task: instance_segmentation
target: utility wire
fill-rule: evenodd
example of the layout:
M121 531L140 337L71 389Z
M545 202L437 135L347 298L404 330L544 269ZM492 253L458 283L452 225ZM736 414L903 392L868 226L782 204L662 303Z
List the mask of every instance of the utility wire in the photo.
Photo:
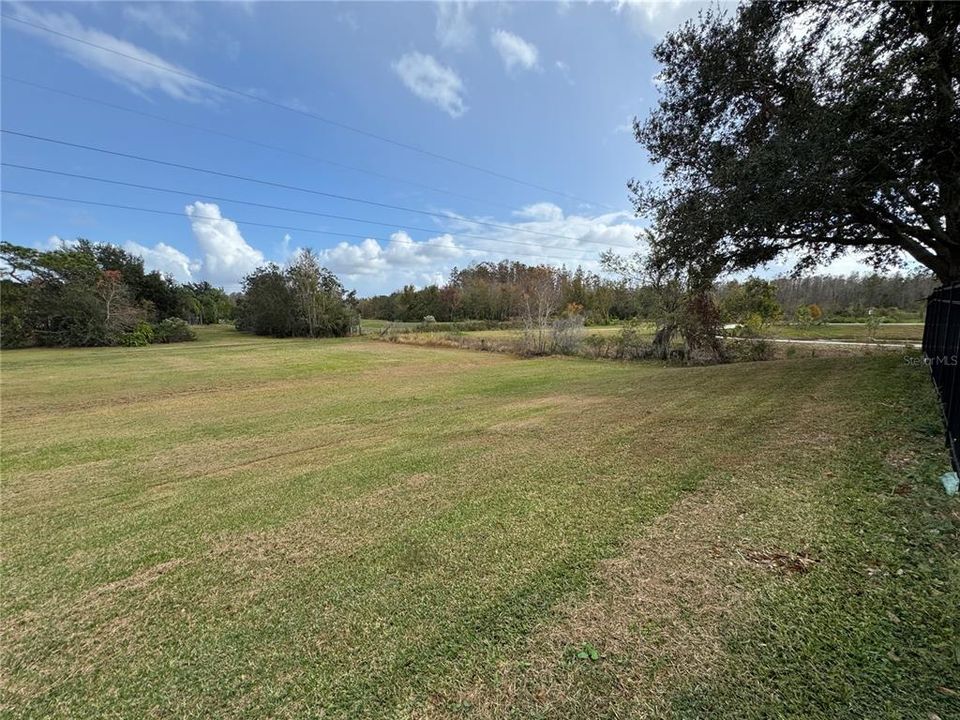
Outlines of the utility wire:
M183 218L183 213L178 212L66 197L13 190L2 188L0 193L4 194L39 199L74 203L84 205L109 208ZM385 244L424 245L412 240L398 240L358 234L353 234L284 225L272 224L232 218L231 222L257 227L357 239L371 239ZM527 253L517 252L513 254L532 258L558 260L566 262L577 258L558 258L545 253ZM221 217L192 214L189 219L213 220L218 221L226 219ZM481 253L492 254L489 250L464 245L461 249Z
M169 167L273 187L307 193L328 198L423 215L437 218L448 221L455 221L541 236L577 241L575 237L533 230L446 214L433 212L328 192L283 183L245 176L127 153L7 129L0 128L2 133L48 143Z
M211 128L186 122L162 115L151 113L127 106L118 104L56 88L2 73L2 79L90 103L226 138L276 152L280 152L315 162L364 174L393 182L407 185L477 203L513 210L515 206L457 192L378 172L370 169L335 161Z
M362 129L318 114L307 110L264 98L256 94L240 90L208 80L189 72L157 63L56 30L50 27L6 14L0 14L3 19L15 22L91 47L120 56L133 61L213 87L221 91L311 118L331 126L449 163L504 180L592 205L614 209L608 205L588 200L575 195L524 180L417 146Z
M361 218L243 200L194 191L186 191L141 184L77 173L73 173L3 161L0 166L41 173L139 189L197 198L198 197L222 202L235 203L255 207L352 222L432 233L438 232L437 228L428 228L395 223L388 223ZM457 237L535 247L540 248L544 245L526 241L501 239L455 232ZM632 246L618 245L588 240L581 240L580 242L627 249L636 249ZM573 248L547 246L554 250L568 250L576 252Z

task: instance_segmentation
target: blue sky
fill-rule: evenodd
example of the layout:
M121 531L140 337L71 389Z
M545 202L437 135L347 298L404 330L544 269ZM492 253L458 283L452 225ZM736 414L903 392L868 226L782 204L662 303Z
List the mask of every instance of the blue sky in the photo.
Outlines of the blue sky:
M3 189L160 210L155 214L3 194L2 233L5 240L39 247L80 236L125 247L182 281L206 279L234 290L245 273L268 261L284 262L300 247L313 247L326 265L363 294L443 280L453 266L505 257L596 269L600 250L631 248L639 222L632 218L625 184L629 178L654 179L657 173L629 132L631 117L645 115L657 98L652 46L665 31L697 13L698 3L147 3L3 3L3 14L58 31L62 36L4 19L2 27L4 129L368 201L357 202L170 167L4 134L1 145L4 162L180 191L172 194L3 167ZM213 88L190 75L295 109L300 113ZM454 159L457 164L363 134L368 133ZM252 206L242 202L305 210L313 215ZM309 117L309 113L359 129L360 133ZM474 165L525 182L516 182L458 164ZM315 213L349 216L362 222L320 217ZM420 213L375 206L371 202L410 208Z

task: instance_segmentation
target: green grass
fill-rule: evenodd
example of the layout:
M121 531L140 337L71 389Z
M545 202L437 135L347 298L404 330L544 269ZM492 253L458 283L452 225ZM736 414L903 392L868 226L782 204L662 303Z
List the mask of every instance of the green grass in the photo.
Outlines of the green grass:
M899 356L825 358L686 369L579 359L537 359L350 339L325 341L263 339L219 327L203 329L197 344L2 353L2 714L11 717L464 717L925 717L960 713L958 669L958 502L944 497L935 479L946 468L936 410L923 369ZM751 560L757 551L809 555L818 561L807 574L779 575Z
M920 343L923 331L923 323L882 324L873 329L868 329L866 324L855 324L826 323L807 327L794 325L771 325L763 331L765 337L812 340L819 339L867 342L873 339L880 341Z

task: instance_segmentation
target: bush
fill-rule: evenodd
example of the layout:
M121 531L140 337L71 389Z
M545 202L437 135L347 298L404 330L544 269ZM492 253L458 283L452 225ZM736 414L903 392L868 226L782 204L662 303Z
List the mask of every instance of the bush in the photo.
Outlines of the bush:
M642 359L651 357L653 353L652 344L644 340L635 324L631 323L624 326L615 337L613 343L613 355L619 359Z
M153 327L148 323L140 320L131 332L120 335L118 339L118 344L129 347L144 347L155 341L155 335Z
M196 340L196 335L191 327L183 320L179 318L168 318L156 325L153 342L160 343L172 343L190 341Z
M608 343L606 338L598 334L589 334L583 339L587 354L595 358L599 358L606 357L608 353Z
M552 324L552 352L559 354L570 355L574 354L578 351L584 337L584 317L580 314L569 314L554 320Z
M730 359L735 362L750 362L772 360L774 357L774 344L762 339L747 339L747 340L728 342L728 351L730 351Z

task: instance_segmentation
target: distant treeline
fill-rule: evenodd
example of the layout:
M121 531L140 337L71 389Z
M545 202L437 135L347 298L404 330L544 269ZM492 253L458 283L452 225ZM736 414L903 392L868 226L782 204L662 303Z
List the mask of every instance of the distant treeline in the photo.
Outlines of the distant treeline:
M3 265L0 283L0 341L1 347L57 346L143 345L154 342L176 342L194 338L187 323L213 323L233 318L234 303L224 291L207 283L181 284L158 272L145 272L143 259L113 245L93 243L84 239L46 252L5 242L0 243L0 261Z
M573 303L581 307L589 322L603 324L616 320L647 316L655 306L650 291L644 288L631 288L626 283L612 281L578 268L574 271L548 266L531 266L517 261L503 261L498 263L481 263L462 269L454 268L448 283L443 286L431 285L418 290L412 285L387 295L378 295L361 300L359 306L363 317L406 322L418 322L429 315L439 322L466 320L506 321L518 317L521 313L525 295L531 285L541 283L545 275L552 279L562 308Z
M856 273L845 276L815 276L800 278L777 278L772 281L776 288L776 296L786 315L792 317L800 306L818 305L827 318L862 317L872 309L882 311L898 310L908 313L923 313L926 298L940 283L930 272L886 275Z
M605 278L578 268L572 271L544 266L530 266L520 262L503 261L499 263L484 263L453 271L449 282L442 286L432 285L419 289L409 285L388 295L378 295L361 300L359 306L363 317L406 322L419 322L429 316L440 322L467 320L506 321L520 316L526 290L533 280L549 273L558 291L560 308L572 305L580 306L588 323L601 324L634 318L652 319L657 311L656 293L652 288ZM793 319L801 307L818 306L825 318L863 317L871 309L888 312L922 313L925 299L938 283L931 274L894 275L856 274L845 276L815 276L804 278L777 278L771 281L783 318ZM727 280L716 285L717 300L722 301L737 293L745 283Z
M243 280L243 292L232 296L206 282L182 284L158 272L146 272L141 258L112 245L81 240L46 251L0 242L0 343L1 347L132 345L193 339L188 324L206 324L234 320L238 329L281 337L298 336L315 337L348 335L358 324L358 309L363 317L406 322L510 321L530 314L533 299L544 316L575 315L595 325L636 318L663 321L662 291L638 281L615 280L585 271L510 261L483 263L453 270L448 284L417 289L409 285L398 291L358 301L311 251L304 251L285 269L273 264L258 269ZM740 322L757 315L763 321L774 319L859 319L872 312L888 317L920 313L936 282L929 274L896 275L854 274L845 277L827 276L722 282L712 292L722 319Z

